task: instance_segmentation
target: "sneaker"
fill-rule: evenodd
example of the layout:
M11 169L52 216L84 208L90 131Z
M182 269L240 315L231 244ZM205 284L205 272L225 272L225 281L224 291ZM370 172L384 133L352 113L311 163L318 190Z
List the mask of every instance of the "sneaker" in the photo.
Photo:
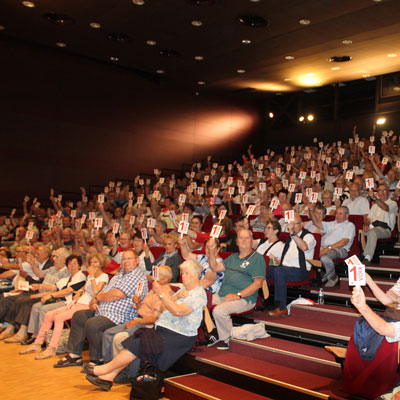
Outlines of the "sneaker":
M337 275L335 278L331 279L328 280L324 286L329 288L332 287L336 286L337 285L339 281L339 277Z
M218 340L214 335L210 335L207 343L207 347L210 347L215 345L218 341Z
M222 350L229 350L229 342L230 341L226 342L222 340L221 340L216 343L216 345L217 349Z

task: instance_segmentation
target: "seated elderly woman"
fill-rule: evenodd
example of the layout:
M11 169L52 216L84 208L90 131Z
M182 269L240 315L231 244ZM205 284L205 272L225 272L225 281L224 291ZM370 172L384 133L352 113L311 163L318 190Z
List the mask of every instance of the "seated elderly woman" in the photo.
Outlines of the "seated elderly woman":
M316 204L314 212L315 217L318 221L322 223L326 215L327 210L324 205L320 204ZM305 229L312 233L321 233L321 229L319 228L315 225L314 224L312 220L310 220L305 223L304 228Z
M49 345L46 350L35 357L36 361L52 357L56 355L56 351L60 340L64 322L72 318L73 314L80 310L88 310L90 301L94 295L100 293L109 280L108 275L103 272L105 266L106 258L102 253L91 253L88 257L88 276L86 284L81 290L77 291L74 297L69 299L69 304L46 313L44 320L34 343L25 350L21 351L20 354L25 354L39 352L45 340L46 333L54 323L53 333ZM70 256L75 258L77 256Z
M178 235L168 234L164 236L164 242L165 251L161 253L157 259L152 263L150 257L150 252L149 247L145 244L143 247L145 254L144 260L145 262L146 268L148 271L152 271L152 266L157 266L166 265L172 268L173 273L173 277L171 282L178 282L179 276L179 265L182 261L177 249Z
M280 258L284 247L284 243L279 239L279 235L281 231L281 226L279 222L275 220L272 220L267 223L264 233L264 238L257 240L253 241L253 246L259 254L268 256L270 265L274 265L273 261L273 257Z
M206 294L200 284L200 278L203 268L197 261L189 260L181 264L182 281L185 288L177 292L177 300L162 292L159 283L153 282L153 290L159 297L163 305L166 309L155 323L154 329L162 343L162 351L155 356L155 364L160 370L165 371L169 368L184 354L190 350L196 341L198 329L202 320L203 308L206 304ZM87 374L87 380L93 384L106 391L110 390L114 379L122 369L138 359L141 338L132 335L122 343L124 349L111 361L103 365L95 366L84 364L84 370Z

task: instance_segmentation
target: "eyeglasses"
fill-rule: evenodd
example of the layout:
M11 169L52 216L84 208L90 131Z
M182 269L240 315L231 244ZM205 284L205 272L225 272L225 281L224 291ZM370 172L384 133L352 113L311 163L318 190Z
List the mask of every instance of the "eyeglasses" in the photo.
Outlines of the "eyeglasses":
M134 260L137 258L133 257L126 257L121 259L123 260L122 261Z

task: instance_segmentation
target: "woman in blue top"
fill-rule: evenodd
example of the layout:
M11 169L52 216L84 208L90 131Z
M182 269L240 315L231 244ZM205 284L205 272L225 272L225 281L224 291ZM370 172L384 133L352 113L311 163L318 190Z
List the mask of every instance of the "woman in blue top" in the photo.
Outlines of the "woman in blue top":
M156 365L160 370L165 371L178 359L192 348L197 338L197 331L202 320L203 308L206 304L206 296L204 290L200 284L200 278L203 268L197 261L189 260L180 265L183 284L185 288L180 290L172 297L162 293L157 282L152 283L154 292L159 295L165 310L155 324L154 329L161 334L163 349L156 359ZM114 378L127 366L138 358L140 346L140 338L132 336L123 342L124 349L113 360L103 365L93 367L88 364L84 364L84 369L87 374L87 379L93 384L106 391L111 389Z

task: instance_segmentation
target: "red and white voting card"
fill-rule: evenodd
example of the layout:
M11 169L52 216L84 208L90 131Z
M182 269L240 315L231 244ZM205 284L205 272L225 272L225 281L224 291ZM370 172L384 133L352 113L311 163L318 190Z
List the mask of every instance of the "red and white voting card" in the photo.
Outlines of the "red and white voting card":
M143 240L147 240L148 236L147 229L145 228L141 228L141 232L142 238Z
M218 163L213 163L212 166L213 169L216 169L218 167Z
M314 170L313 169L310 173L310 177L314 179L316 175L316 171Z
M334 191L334 195L338 197L340 197L343 193L343 188L336 187Z
M233 169L233 165L232 164L228 164L228 171L231 171Z
M27 228L28 230L32 230L34 226L34 223L33 222L29 222Z
M131 199L133 199L133 192L129 192L128 194L128 198Z
M193 170L190 174L190 177L193 178L195 177L195 173Z
M181 220L178 226L178 232L182 235L186 235L188 232L189 227L189 223L186 221Z
M159 267L157 266L153 266L152 269L152 276L154 281L158 281L159 279Z
M346 180L352 180L353 178L353 174L354 174L352 170L348 170L350 171L346 171L346 175L345 176Z
M295 198L295 202L296 204L300 204L302 201L302 193L296 193Z
M348 267L348 282L349 286L365 286L366 284L366 280L365 265L363 265L356 255L353 255L352 257L345 259L345 261Z
M264 164L259 164L258 167L259 170L263 170L264 168Z
M142 186L144 185L144 179L139 179L139 185Z
M153 218L148 218L147 221L147 228L155 228L156 220Z
M263 176L263 171L259 170L258 169L256 174L258 178L262 178Z
M289 186L288 191L292 193L294 192L295 188L295 184L293 183L292 182Z
M228 188L228 193L232 196L233 195L235 191L235 187L232 186Z
M211 230L210 237L217 239L220 235L221 234L222 226L218 225L213 225L212 229Z
M135 222L135 216L130 216L129 221L129 223L132 227Z
M59 219L62 217L62 211L58 211L56 214L56 218Z
M142 281L138 283L136 293L137 296L141 296L142 295L145 283L145 282Z
M396 168L400 169L400 160L399 160L397 161L396 162Z
M71 218L75 219L76 217L76 210L71 210L70 214Z
M248 217L252 215L253 215L256 206L254 205L250 205L247 210L246 215L246 217Z
M306 195L309 199L312 193L312 188L306 188L305 193L306 191Z
M259 190L262 192L266 191L266 183L264 182L260 182L259 185Z
M189 222L189 214L187 213L182 213L181 216L181 220L187 222Z
M227 211L226 209L222 209L219 214L218 219L220 221L225 218Z
M63 195L59 194L57 199L60 203L62 200L62 196Z
M348 162L343 162L342 166L344 170L347 170L348 166Z
M228 176L227 183L228 186L232 185L233 181L233 177L231 175L229 178Z
M291 164L287 164L286 166L286 170L289 171L291 170ZM293 162L294 164L294 161Z
M176 214L174 210L169 210L169 215L172 220L176 220Z
M287 179L283 179L285 180L282 180L282 184L285 189L289 187L288 186L289 184Z
M109 187L111 188L115 187L115 182L111 181L109 183Z
M239 194L244 194L245 192L245 186L239 186L238 189Z
M209 205L210 207L214 205L215 203L215 197L209 197L208 201L209 203Z
M247 180L249 175L246 171L244 174L243 172L243 179L246 180Z
M321 178L321 174L320 173L316 173L316 174L315 178L317 182L320 182Z
M215 168L214 170L213 168L210 172L212 176L215 176L216 172Z
M104 194L99 194L98 197L98 203L102 204L103 202L104 204Z
M19 280L18 283L17 287L19 291L20 290L25 291L29 291L29 282L23 280Z
M162 184L165 182L165 178L164 177L160 177L159 179L159 183Z
M208 182L209 180L209 175L205 175L204 178L204 182Z
M279 204L279 201L277 199L273 199L270 204L270 208L273 210L277 208Z
M102 228L103 222L103 218L99 217L97 218L95 218L94 222L94 226L97 230L98 229Z
M369 189L374 188L374 179L372 178L367 178L366 181L366 188Z
M387 165L388 163L388 157L384 156L386 157L383 157L382 162L383 165Z
M312 192L310 196L310 199L311 203L315 203L313 204L317 203L318 199L318 193L316 192Z
M25 238L29 241L33 239L34 232L32 230L28 230L26 233Z
M81 221L82 220L78 219L76 220L75 221L75 229L81 229L82 226Z
M203 195L204 193L204 187L200 187L202 186L198 187L197 186L197 191L198 195Z
M369 154L374 154L375 152L375 146L371 145L368 150Z
M114 223L113 226L112 232L115 236L118 232L119 228L119 225L120 227L119 223Z
M83 225L85 223L87 216L88 215L84 214L81 216L81 225Z
M96 213L94 212L89 212L89 219L93 221L96 217Z
M218 188L213 188L212 193L213 196L218 196L219 190Z
M302 181L303 180L306 178L306 172L305 171L301 171L299 175L299 177Z
M375 137L374 136L370 136L370 141L372 144L375 140Z
M140 205L142 204L144 196L142 195L141 195L137 197L137 204Z
M284 216L285 222L288 223L289 223L294 221L294 210L287 210L289 211L285 211Z
M248 202L248 194L243 194L242 198L242 202L243 204L247 204Z

